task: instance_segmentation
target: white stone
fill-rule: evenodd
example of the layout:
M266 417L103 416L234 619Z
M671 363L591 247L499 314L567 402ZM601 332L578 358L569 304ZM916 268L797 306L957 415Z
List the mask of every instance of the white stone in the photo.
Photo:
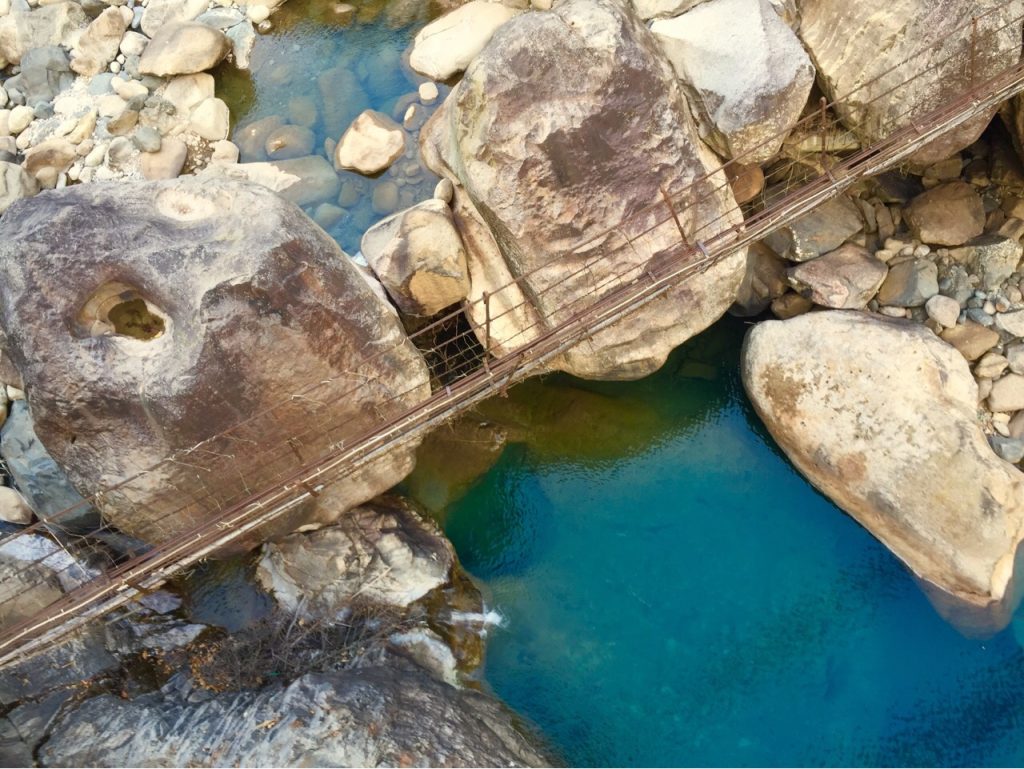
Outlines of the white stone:
M23 132L30 125L34 119L34 112L31 107L20 105L13 108L10 113L8 128L11 134L16 136Z
M144 51L150 39L143 34L129 30L124 34L119 47L120 51L127 56L140 56Z
M138 81L116 77L111 80L111 85L114 92L126 101L139 96L147 96L149 92L145 85Z
M230 116L228 107L223 101L217 98L211 98L203 101L193 110L190 120L190 128L200 136L210 141L217 141L226 139L229 131Z
M418 86L418 95L421 102L425 105L431 105L439 98L439 92L435 83L431 82L424 82Z
M384 114L367 109L357 117L341 137L335 150L334 160L336 168L353 170L366 175L375 174L386 169L403 154L406 146L404 131Z
M520 12L501 4L484 0L473 0L430 23L415 36L409 62L414 70L435 80L444 81L466 68L472 60L487 44L496 30Z
M215 97L215 87L214 78L206 73L198 73L194 74L182 75L170 79L159 95L174 106L178 114L189 115L193 109L205 100Z
M925 308L926 312L931 319L945 327L952 327L956 325L960 312L960 306L957 301L951 298L940 294L936 294L926 301Z

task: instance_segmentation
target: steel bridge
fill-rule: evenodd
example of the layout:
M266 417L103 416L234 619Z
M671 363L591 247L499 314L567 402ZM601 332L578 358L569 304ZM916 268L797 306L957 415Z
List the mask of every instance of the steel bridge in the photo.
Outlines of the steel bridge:
M927 47L840 99L811 108L792 131L814 147L772 168L772 179L786 179L753 203L686 232L681 222L690 208L723 191L729 172L742 167L742 156L677 189L667 189L645 212L639 232L623 226L593 236L577 250L590 255L565 267L564 280L576 278L600 266L602 276L566 309L502 339L494 335L503 317L523 309L526 274L411 335L431 368L432 394L412 407L401 406L403 393L379 406L379 422L360 433L330 420L330 409L316 398L326 383L316 383L281 404L90 497L82 506L132 498L132 491L165 477L168 467L193 469L195 478L189 489L174 488L177 505L139 512L154 521L181 513L201 523L184 532L175 531L128 561L109 561L83 577L71 558L60 568L77 571L71 587L57 600L34 615L0 628L0 668L20 663L66 639L83 626L131 604L173 576L311 500L332 484L343 483L371 461L416 439L483 400L532 375L551 370L563 353L670 292L676 287L837 196L857 182L898 166L932 141L1024 91L1024 61L988 78L975 76L976 54L991 36L1011 26L1019 30L1024 14L1000 25L985 24L986 17L1007 6L1021 11L1020 0L1011 2L965 21L971 55L917 71L915 61L933 51ZM961 93L933 110L909 109L889 126L884 139L845 154L828 150L845 131L837 116L843 107L862 109L903 89L937 80L964 84ZM667 223L678 226L678 247L657 265L621 257L641 236ZM0 546L34 535L48 536L72 510L68 509L0 539ZM319 424L317 435L291 433L285 427L298 409L307 424ZM450 327L464 313L477 321L437 344L437 330ZM36 561L17 574L19 591L40 580ZM96 531L78 537L84 547L108 530L102 522ZM329 448L307 457L301 449L315 443ZM876 86L883 81L899 83L883 90ZM353 380L349 394L365 385Z

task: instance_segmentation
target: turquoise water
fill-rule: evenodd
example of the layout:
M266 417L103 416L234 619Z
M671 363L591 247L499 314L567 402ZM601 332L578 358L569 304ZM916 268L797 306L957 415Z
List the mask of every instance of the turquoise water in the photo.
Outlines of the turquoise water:
M967 640L938 617L902 566L867 533L802 480L775 448L742 394L736 365L743 325L725 320L652 378L632 384L598 385L554 376L528 397L576 403L576 436L511 445L494 468L447 511L447 531L467 569L483 581L507 623L490 638L485 676L499 696L537 723L572 765L1021 765L1024 760L1024 655L1012 629L988 640ZM622 405L615 426L606 424L610 404ZM714 381L686 375L712 376L708 362L719 356Z

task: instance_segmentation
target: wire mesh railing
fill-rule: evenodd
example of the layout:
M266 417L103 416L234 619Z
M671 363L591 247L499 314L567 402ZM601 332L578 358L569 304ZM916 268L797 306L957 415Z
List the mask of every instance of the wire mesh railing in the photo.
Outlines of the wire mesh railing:
M843 98L858 101L858 110L892 97L899 89L968 74L969 88L927 112L914 104L893 115L884 140L844 153L830 151L829 139L846 130L839 118L841 100L819 104L786 133L818 137L816 160L822 171L808 180L805 154L775 164L773 178L786 179L740 210L731 199L727 169L743 162L743 157L662 190L661 197L620 225L586 237L567 251L474 298L410 336L428 363L431 388L415 383L404 392L386 392L371 380L358 377L317 382L296 393L282 394L273 406L252 415L231 428L93 494L80 503L0 539L0 554L32 535L52 535L72 556L65 570L84 562L96 577L69 583L63 595L40 612L0 627L0 667L17 661L55 642L88 621L125 606L177 572L287 516L299 517L340 483L357 484L390 454L405 450L425 431L527 376L558 367L562 356L661 299L668 301L694 277L835 196L856 182L898 164L937 138L1024 90L1024 65L1019 61L994 76L982 78L974 56L947 59L861 99L867 90L915 60L907 58ZM97 535L117 532L103 519L93 531L73 531L65 522L86 507L119 512L147 535L148 547L117 555ZM1019 39L1024 12L988 24L1002 7L1022 8L1018 0L966 19L962 29L970 29L972 51L993 36L1014 29ZM8 578L27 591L42 585L52 574L27 556ZM355 420L332 407L337 402L364 403L365 419ZM362 370L395 350L378 347L362 355ZM652 261L649 243L672 244Z

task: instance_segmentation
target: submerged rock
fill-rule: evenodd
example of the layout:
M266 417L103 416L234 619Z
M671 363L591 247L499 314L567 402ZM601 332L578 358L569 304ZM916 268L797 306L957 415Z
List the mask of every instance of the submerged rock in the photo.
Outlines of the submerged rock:
M334 159L336 168L354 170L365 175L373 175L385 170L401 156L405 149L405 135L402 128L384 114L371 110L366 110L357 117L341 137L335 150Z
M57 721L39 753L41 765L168 766L462 766L549 765L549 761L521 731L514 716L494 699L477 691L454 688L435 679L415 665L410 663L304 676L287 685L272 685L262 689L191 696L190 687L172 687L128 701L109 695L92 698Z
M1013 563L1024 532L1024 475L994 454L977 419L978 388L963 357L920 325L839 311L814 313L787 321L761 323L749 332L742 354L742 379L755 409L786 454L807 479L880 539L922 582L939 611L965 629L990 630L1004 627L1018 597Z
M132 536L153 542L188 530L226 506L270 485L276 478L324 454L335 441L367 428L429 395L426 366L405 335L395 315L332 241L296 208L263 188L220 179L188 177L167 182L76 186L14 204L0 223L0 315L11 357L24 376L38 436L78 489L87 495L119 482L128 483L99 502L106 520ZM411 469L413 445L376 459L342 483L327 487L277 524L284 532L309 521L332 522L348 509L391 487ZM246 429L197 447L199 443L258 414ZM189 457L173 464L166 459L188 449Z
M865 146L878 141L895 129L965 93L973 83L982 83L1018 62L1021 55L1022 22L1019 5L998 0L858 0L803 0L800 4L800 35L818 70L819 81L831 102L840 98L839 117ZM921 163L940 161L975 142L998 109L993 109L963 124L920 150L915 157Z
M615 0L565 0L548 12L522 14L502 26L422 132L425 158L430 168L456 182L454 212L469 258L471 319L483 345L498 353L516 348L617 288L683 254L682 235L663 200L663 192L674 195L681 228L691 240L704 240L742 220L724 173L707 174L719 165L698 137L680 87L653 36L632 12ZM673 348L709 325L731 306L744 273L745 253L741 250L570 350L554 366L588 378L636 378L658 369ZM490 295L489 307L481 300L485 291Z
M798 122L814 81L814 69L800 41L767 0L710 0L673 19L655 21L651 28L691 95L691 103L700 113L702 134L721 155L732 158L741 157L748 163L765 162L778 152L790 128Z

